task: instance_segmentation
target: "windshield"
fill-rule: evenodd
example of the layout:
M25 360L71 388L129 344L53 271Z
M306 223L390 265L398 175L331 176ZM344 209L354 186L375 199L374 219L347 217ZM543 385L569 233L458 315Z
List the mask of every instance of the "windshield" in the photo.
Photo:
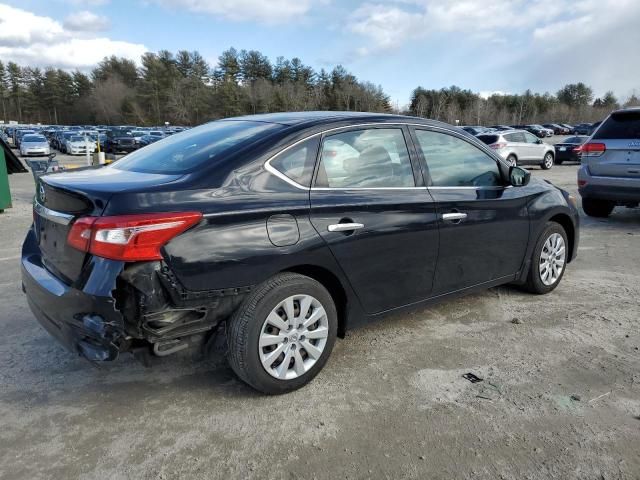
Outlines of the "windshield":
M75 135L70 138L70 141L75 142L77 142L84 141L84 137Z
M133 153L112 164L110 168L147 173L164 173L168 174L187 173L194 170L202 164L216 160L229 150L241 144L257 140L264 135L283 128L282 125L269 123L246 121L215 121L163 139Z
M46 140L44 136L29 135L25 135L23 138L23 142L28 143L41 143L46 142Z
M487 145L489 145L493 144L497 142L499 138L497 135L478 135L477 138Z

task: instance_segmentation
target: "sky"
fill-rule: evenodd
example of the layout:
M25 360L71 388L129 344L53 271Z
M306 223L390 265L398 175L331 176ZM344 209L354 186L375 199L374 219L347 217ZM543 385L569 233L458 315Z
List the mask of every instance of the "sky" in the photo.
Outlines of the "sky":
M565 84L584 81L598 96L611 89L622 100L640 87L640 0L254 0L0 0L0 60L17 62L22 65L88 70L105 56L114 54L138 61L144 51L171 50L197 50L214 66L220 53L230 47L259 50L273 61L277 56L296 57L318 70L341 64L359 78L381 85L399 107L407 103L414 87L439 88L455 85L486 95L494 92L519 93L527 90L554 93Z

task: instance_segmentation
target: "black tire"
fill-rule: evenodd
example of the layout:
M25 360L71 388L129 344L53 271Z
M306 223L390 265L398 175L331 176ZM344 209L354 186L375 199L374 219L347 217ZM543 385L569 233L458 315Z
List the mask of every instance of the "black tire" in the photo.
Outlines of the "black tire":
M582 207L586 215L593 217L601 218L605 218L609 216L613 210L615 206L613 202L608 201L589 198L582 198Z
M549 153L546 153L541 164L541 168L545 170L547 170L551 169L554 163L554 158L552 153L548 152Z
M239 378L260 392L272 395L286 393L297 389L307 384L316 376L326 363L334 345L337 334L337 311L332 297L322 284L306 276L293 273L283 273L275 276L258 286L244 301L229 321L228 338L228 362ZM297 294L307 294L317 299L325 309L328 321L328 337L323 351L316 363L305 373L298 377L288 380L280 380L270 375L263 366L259 356L259 339L264 321L278 303L288 297Z
M517 166L517 158L515 155L511 154L507 157L506 162L511 166Z
M558 286L566 270L567 262L569 255L569 244L567 239L567 235L563 227L559 224L555 222L548 222L539 237L532 253L531 262L528 275L527 280L523 287L528 292L536 294L545 294L550 292ZM551 285L547 285L543 283L540 274L540 258L543 247L548 238L555 233L560 234L564 240L565 250L565 261L564 266L557 280Z
M562 165L563 164L563 160L557 159L555 159L554 162L554 164L558 165Z

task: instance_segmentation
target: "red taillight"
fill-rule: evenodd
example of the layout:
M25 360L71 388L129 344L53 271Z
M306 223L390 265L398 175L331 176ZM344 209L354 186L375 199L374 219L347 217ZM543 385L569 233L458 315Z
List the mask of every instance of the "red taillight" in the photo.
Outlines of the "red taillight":
M490 145L489 144L490 148L495 149L499 149L507 147L507 143L502 143L498 142L500 143L494 143Z
M67 240L68 244L74 248L102 257L116 260L133 261L157 260L162 258L160 248L173 238L201 220L202 214L198 212L182 212L180 213L160 213L114 216L100 217L82 217L75 221L69 232Z
M581 154L583 156L591 156L595 157L600 156L605 153L606 149L606 145L603 143L591 143L591 142L582 145L574 149L574 152Z
M580 178L577 182L578 186L581 187L585 186L587 183L587 181L585 180L580 180Z

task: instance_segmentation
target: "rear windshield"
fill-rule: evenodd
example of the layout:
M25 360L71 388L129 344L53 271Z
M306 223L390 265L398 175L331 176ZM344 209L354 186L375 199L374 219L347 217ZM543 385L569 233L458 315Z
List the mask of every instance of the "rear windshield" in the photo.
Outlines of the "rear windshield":
M571 137L567 138L564 142L561 143L577 144L581 144L589 137L584 137L576 136L575 137Z
M243 143L257 140L262 136L284 127L278 124L247 121L217 121L203 125L163 139L133 153L112 164L112 167L121 170L148 173L156 173L177 174L188 173L205 163L217 160L227 151Z
M612 114L600 127L593 138L596 139L640 139L640 111L633 111L631 112L620 112Z
M475 138L477 138L487 145L489 145L493 144L497 142L499 138L497 135L479 135Z

